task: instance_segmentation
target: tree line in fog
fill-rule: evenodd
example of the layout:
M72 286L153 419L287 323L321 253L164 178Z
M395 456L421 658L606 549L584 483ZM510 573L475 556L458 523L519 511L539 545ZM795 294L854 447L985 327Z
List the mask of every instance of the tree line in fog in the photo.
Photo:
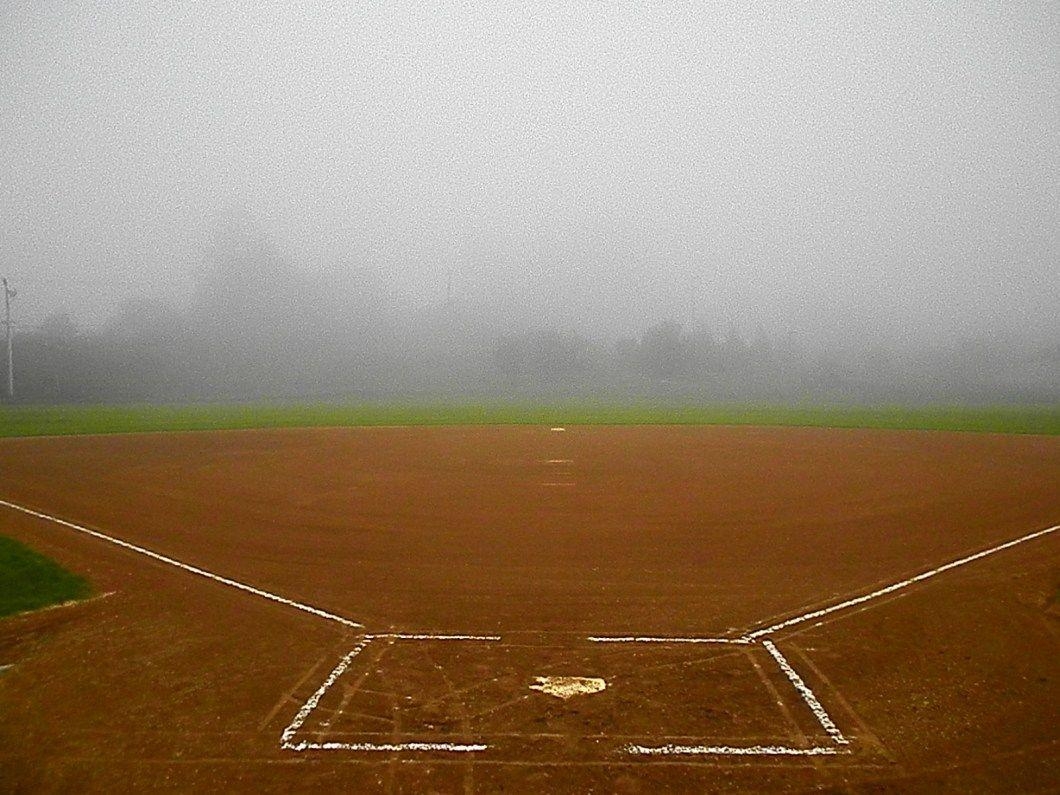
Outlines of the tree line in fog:
M760 328L740 329L723 321L684 324L664 319L628 337L598 338L573 330L517 324L493 308L450 297L425 307L394 307L377 280L366 277L360 287L339 297L262 246L239 244L201 274L187 306L180 309L157 301L135 299L98 329L82 329L60 313L15 337L16 401L26 403L103 402L169 402L227 400L382 400L390 398L453 397L520 399L579 397L717 400L864 402L999 401L1054 402L1060 394L1060 344L1036 345L983 340L898 352L868 339L831 351L801 340L795 330L779 337Z

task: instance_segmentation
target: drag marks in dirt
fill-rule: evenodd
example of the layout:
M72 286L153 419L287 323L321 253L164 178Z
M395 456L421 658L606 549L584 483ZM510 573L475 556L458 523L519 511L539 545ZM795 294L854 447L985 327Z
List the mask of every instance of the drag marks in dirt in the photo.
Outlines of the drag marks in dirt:
M0 505L33 517L54 523L142 555L185 571L301 611L352 628L363 628L362 624L318 608L301 603L183 562L131 543L75 523L10 502L0 499Z

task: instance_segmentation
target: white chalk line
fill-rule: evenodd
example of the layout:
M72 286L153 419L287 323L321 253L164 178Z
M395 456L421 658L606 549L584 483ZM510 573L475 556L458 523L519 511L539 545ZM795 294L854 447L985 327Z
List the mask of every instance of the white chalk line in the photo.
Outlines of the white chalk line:
M841 749L834 746L819 746L804 748L775 745L733 746L685 745L669 745L649 746L630 744L621 749L629 754L652 756L689 756L712 755L761 756L816 756L849 753L848 749Z
M382 639L401 640L501 640L500 635L438 635L416 634L401 632L385 632L364 636L368 640Z
M319 703L321 699L334 683L347 669L355 658L370 642L367 638L362 640L349 652L342 659L329 674L322 685L316 690L299 710L292 721L283 731L281 735L281 747L290 750L304 750L300 744L292 744L293 738Z
M642 636L590 636L586 640L596 643L644 643L667 644L717 644L750 645L754 642L744 638L689 637Z
M588 636L585 640L596 643L622 644L627 643L676 644L713 644L754 645L755 641L741 638L662 636ZM368 640L385 639L422 641L465 641L498 642L503 640L503 636L499 635L415 633L391 632L387 633L371 633L364 636Z
M197 575L255 595L352 628L363 628L362 624L326 611L286 598L177 560L145 548L60 518L0 499L0 505L77 531Z
M774 659L799 693L824 729L837 745L849 745L849 741L838 728L812 691L777 648L773 642L767 639L761 643Z
M488 746L484 744L439 743L433 742L381 743L358 743L294 741L295 736L327 692L346 671L355 659L375 637L393 637L393 636L366 636L349 652L339 662L321 685L309 698L281 734L281 748L289 751L336 750L382 752L410 751L415 752L478 752L487 750ZM463 640L484 638L473 636L434 636L429 639Z
M434 752L467 753L480 752L488 750L489 746L485 744L438 743L432 742L384 743L379 744L373 743L315 742L300 742L295 744L283 746L286 750L300 751L323 750L328 751L341 750L363 752Z
M1015 546L1060 530L1060 524L1045 529L1033 532L974 554L952 561L946 564L855 598L797 616L771 626L748 633L743 637L747 640L753 640L803 622L807 621L872 600L928 579L955 568Z

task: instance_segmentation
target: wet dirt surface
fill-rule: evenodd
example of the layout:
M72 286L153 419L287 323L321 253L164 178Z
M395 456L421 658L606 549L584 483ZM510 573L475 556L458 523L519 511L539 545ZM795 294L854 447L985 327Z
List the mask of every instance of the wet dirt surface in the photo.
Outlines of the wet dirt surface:
M1058 620L1053 604L1060 579L1060 545L1055 535L1029 542L856 610L783 631L773 639L851 740L851 753L827 758L632 757L621 750L628 743L780 744L809 748L829 738L762 647L598 646L586 635L623 634L739 636L744 631L844 599L1060 521L1060 443L1052 438L906 432L733 428L505 428L326 429L3 440L0 444L0 498L81 524L202 568L364 623L368 631L499 633L499 643L373 640L306 721L299 736L319 741L490 741L486 753L291 751L280 747L280 734L336 664L360 640L356 631L187 573L40 519L0 508L0 532L18 538L92 580L97 599L0 622L0 741L0 781L15 791L136 789L281 790L335 787L371 791L606 791L853 788L1047 789L1060 773ZM562 701L528 689L540 675L603 677L608 689Z

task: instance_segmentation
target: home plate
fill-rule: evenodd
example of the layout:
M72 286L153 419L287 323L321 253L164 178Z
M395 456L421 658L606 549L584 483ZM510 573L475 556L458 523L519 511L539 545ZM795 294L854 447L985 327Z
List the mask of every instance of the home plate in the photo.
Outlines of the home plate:
M565 700L577 695L587 695L603 691L606 687L605 679L592 677L554 676L537 676L534 684L530 685L530 689L539 691Z

